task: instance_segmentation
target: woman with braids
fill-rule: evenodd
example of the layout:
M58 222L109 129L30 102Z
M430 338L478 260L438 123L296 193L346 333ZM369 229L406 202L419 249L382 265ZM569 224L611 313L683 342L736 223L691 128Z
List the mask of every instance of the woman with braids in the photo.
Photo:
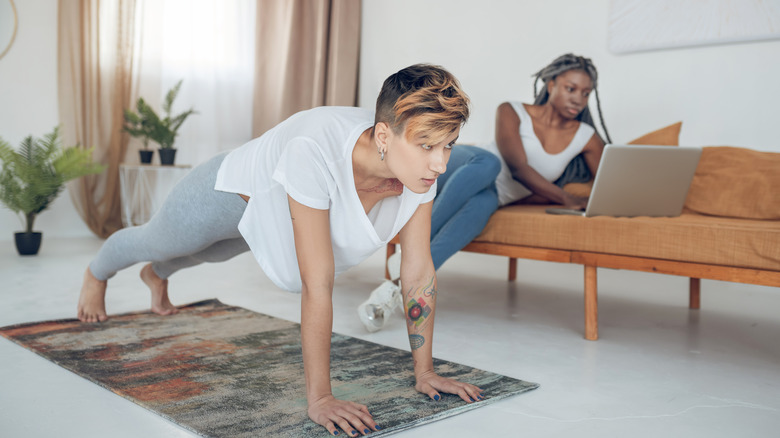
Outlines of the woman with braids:
M534 87L535 102L532 106L518 102L504 102L497 108L495 140L486 147L502 159L502 168L496 181L500 206L511 203L561 204L569 208L585 208L589 199L572 195L561 189L566 183L587 181L596 173L605 143L595 129L588 105L590 93L595 92L601 125L607 140L611 141L603 121L597 89L597 70L590 59L566 53L535 74ZM536 84L540 79L543 83L542 93L537 94Z
M585 208L589 199L572 195L561 189L567 183L588 181L596 172L605 143L594 128L587 102L591 92L595 91L600 118L601 112L596 85L598 72L590 59L566 53L535 74L534 88L535 102L531 105L515 102L503 102L497 109L495 138L484 149L465 145L454 146L446 172L439 179L438 194L433 205L431 236L432 258L436 269L480 234L491 216L499 206L514 203L561 204L569 208ZM387 322L387 317L400 303L400 290L394 281L397 275L397 254L388 259L388 269L391 279L381 283L357 309L359 318L369 332L380 330ZM536 84L540 79L545 85L537 96ZM609 137L602 119L601 124L609 142Z
M333 434L363 435L380 429L365 405L334 398L330 381L330 352L333 316L332 297L336 275L361 262L399 233L404 256L401 265L401 280L407 293L404 300L422 311L410 315L408 329L417 391L439 401L440 392L456 394L468 403L483 399L479 387L439 376L433 371L432 340L436 298L436 277L429 246L432 203L438 176L445 171L451 148L469 114L469 102L456 79L442 67L418 64L398 71L385 81L376 102L376 112L359 108L323 107L297 113L256 139L228 153L221 154L194 169L172 190L159 212L145 225L120 230L108 239L85 272L77 316L84 322L106 321L105 298L107 282L118 271L142 261L151 261L141 271L141 278L151 290L153 311L165 316L177 312L168 298L168 277L180 269L206 262L224 261L250 249L265 273L280 288L301 292L301 338L309 417Z

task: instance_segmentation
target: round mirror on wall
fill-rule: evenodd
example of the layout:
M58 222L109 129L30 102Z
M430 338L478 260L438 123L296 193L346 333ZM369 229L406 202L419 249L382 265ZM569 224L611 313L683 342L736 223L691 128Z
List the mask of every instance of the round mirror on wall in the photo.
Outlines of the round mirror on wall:
M18 21L16 8L13 0L0 0L0 58L2 58L10 49L16 36Z

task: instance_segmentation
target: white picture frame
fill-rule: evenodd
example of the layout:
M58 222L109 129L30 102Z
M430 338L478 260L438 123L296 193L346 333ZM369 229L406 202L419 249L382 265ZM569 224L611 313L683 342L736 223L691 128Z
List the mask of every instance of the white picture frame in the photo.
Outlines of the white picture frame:
M780 0L611 0L608 25L608 47L611 52L618 54L673 48L774 39L780 39Z

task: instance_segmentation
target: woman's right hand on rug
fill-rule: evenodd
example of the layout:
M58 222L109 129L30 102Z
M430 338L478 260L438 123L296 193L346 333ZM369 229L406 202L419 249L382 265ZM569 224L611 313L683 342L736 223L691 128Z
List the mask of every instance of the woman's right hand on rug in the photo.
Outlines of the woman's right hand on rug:
M417 391L427 395L432 399L437 401L441 399L439 392L454 394L459 396L460 398L469 403L483 399L483 390L473 385L455 380L439 376L432 370L418 376L415 388Z
M382 429L374 421L366 406L355 402L340 400L330 395L314 400L309 404L308 413L311 420L325 427L332 436L340 435L339 428L349 436L354 436L365 435L373 431Z

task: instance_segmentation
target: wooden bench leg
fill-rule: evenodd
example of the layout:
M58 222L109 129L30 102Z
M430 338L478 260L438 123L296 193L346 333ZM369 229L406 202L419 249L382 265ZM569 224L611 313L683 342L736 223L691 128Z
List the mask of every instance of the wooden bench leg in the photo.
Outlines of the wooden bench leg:
M700 278L690 278L689 289L689 309L700 309Z
M585 311L585 339L594 341L598 339L598 316L597 293L597 266L584 265L585 295L585 301L584 305Z
M388 244L387 245L386 252L385 273L385 279L389 280L390 278L387 261L396 251L396 245L391 243L390 243Z
M508 281L515 281L516 279L517 267L517 258L514 258L510 257L509 260L508 277Z

